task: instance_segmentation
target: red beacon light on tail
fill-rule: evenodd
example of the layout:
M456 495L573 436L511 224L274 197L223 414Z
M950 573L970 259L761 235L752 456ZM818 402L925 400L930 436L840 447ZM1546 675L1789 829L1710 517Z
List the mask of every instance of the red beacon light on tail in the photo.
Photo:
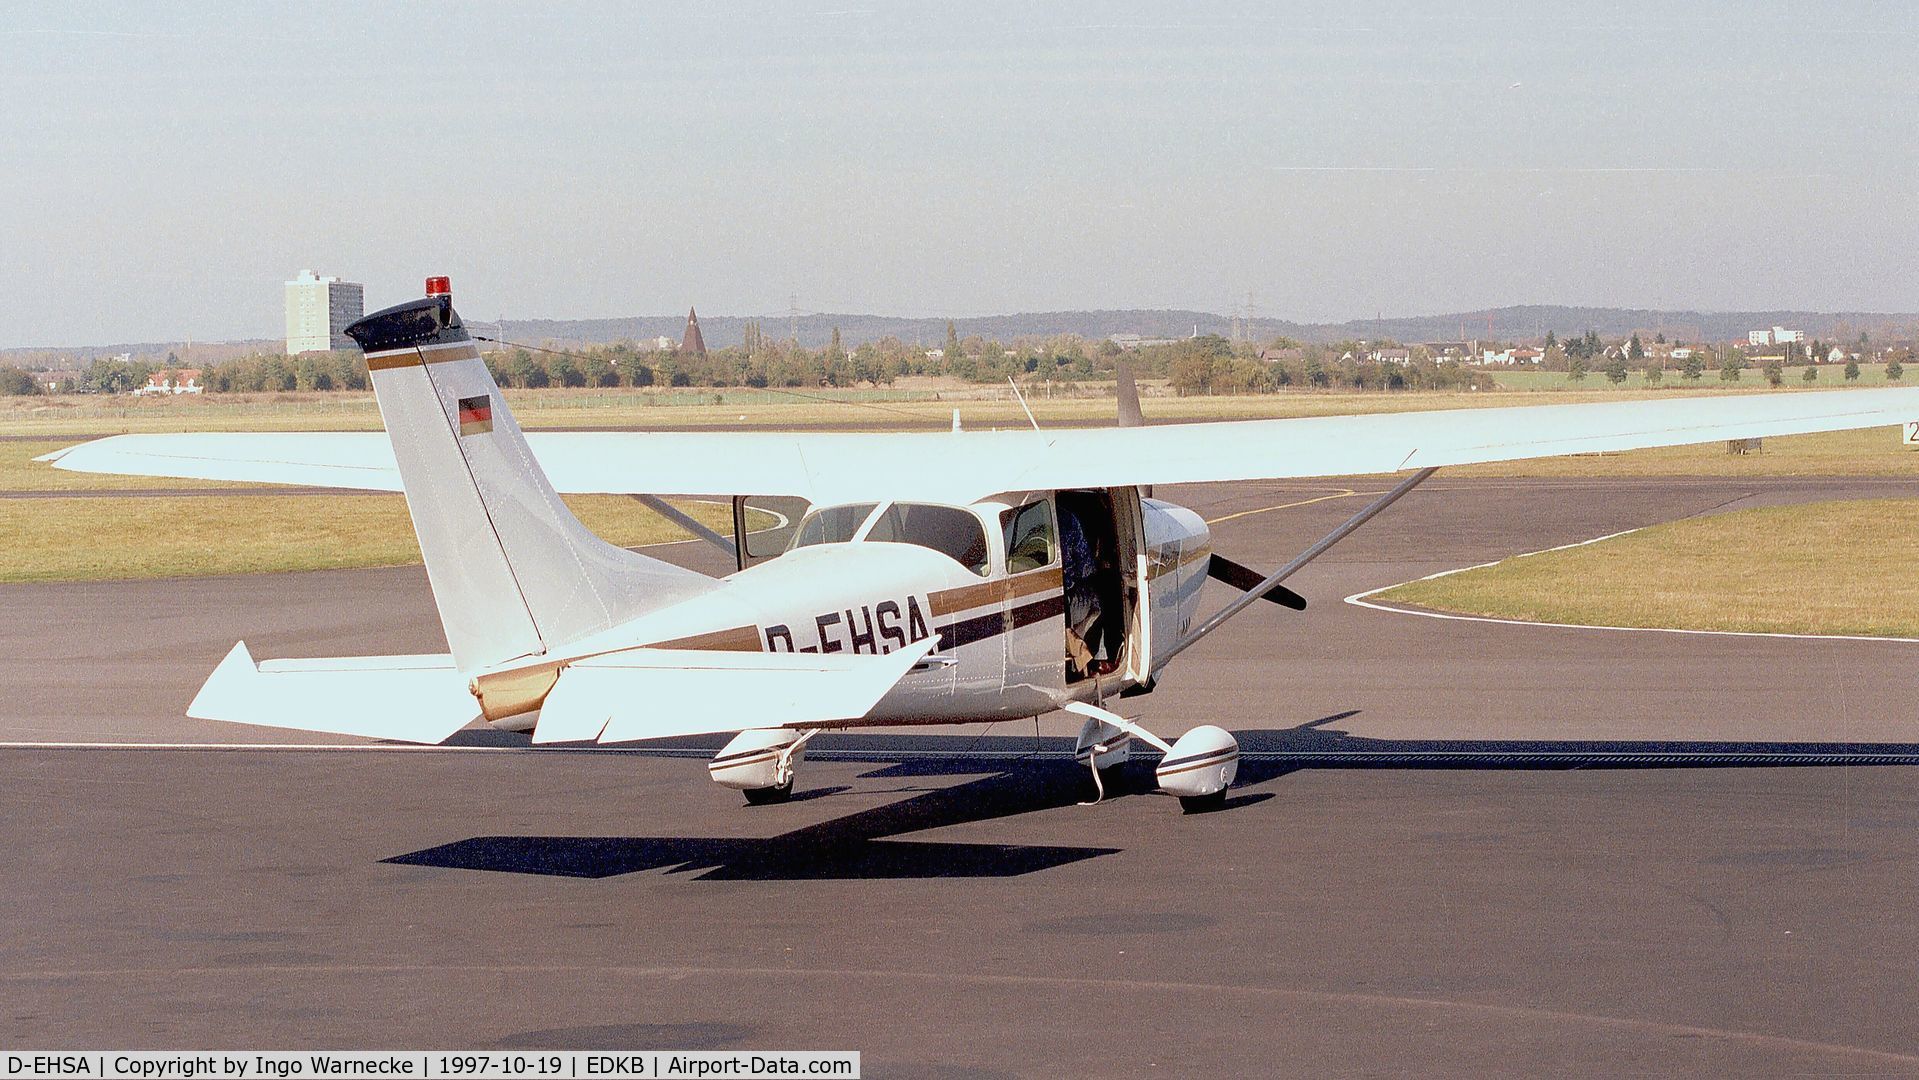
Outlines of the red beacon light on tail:
M445 276L433 276L425 278L425 291L427 297L450 296L450 278Z

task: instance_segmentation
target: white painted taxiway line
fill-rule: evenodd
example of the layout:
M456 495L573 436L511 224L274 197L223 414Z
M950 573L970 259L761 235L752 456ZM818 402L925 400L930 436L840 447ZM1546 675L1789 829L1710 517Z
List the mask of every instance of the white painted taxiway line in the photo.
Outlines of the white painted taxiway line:
M1345 603L1371 610L1443 620L1579 630L1650 633L1820 641L1852 641L1919 644L1919 638L1864 635L1823 635L1777 632L1733 631L1662 627L1640 627L1546 622L1441 612L1374 602L1370 598L1403 585L1432 580L1496 565L1504 559L1436 572L1420 578L1371 589L1344 597ZM1510 558L1522 558L1586 546L1642 531L1634 528L1576 542L1519 554Z
M1351 489L1339 489L1330 493L1297 501L1261 507L1229 514L1218 518L1204 520L1207 525L1217 525L1243 518L1281 510L1301 507L1327 501L1364 495L1378 496L1386 492L1363 492Z

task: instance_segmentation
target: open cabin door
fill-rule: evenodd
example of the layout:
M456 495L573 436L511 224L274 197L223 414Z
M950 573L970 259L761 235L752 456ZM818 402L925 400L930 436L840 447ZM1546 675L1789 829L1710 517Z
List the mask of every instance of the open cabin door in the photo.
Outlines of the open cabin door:
M1065 599L1065 679L1068 687L1095 681L1101 695L1119 692L1130 678L1138 678L1147 659L1143 639L1147 631L1141 617L1145 550L1138 488L1121 488L1061 491L1057 495L1062 551L1062 583Z

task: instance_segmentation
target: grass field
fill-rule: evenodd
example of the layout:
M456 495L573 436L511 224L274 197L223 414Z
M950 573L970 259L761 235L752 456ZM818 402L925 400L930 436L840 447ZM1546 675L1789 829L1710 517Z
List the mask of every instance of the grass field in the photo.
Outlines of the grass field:
M1657 393L1689 393L1722 389L1769 389L1761 367L1748 367L1735 384L1721 382L1718 367L1710 363L1697 382L1686 381L1678 370L1666 370L1660 384L1648 384L1642 371L1633 370L1625 382L1616 386L1608 381L1602 369L1589 370L1584 379L1574 380L1565 372L1495 370L1494 377L1501 388L1531 391L1595 391ZM1844 365L1817 365L1817 379L1809 385L1803 381L1805 365L1783 368L1786 386L1792 388L1835 389L1848 387L1899 386L1919 385L1919 371L1908 367L1899 383L1887 383L1884 364L1861 364L1860 378L1852 383L1844 379Z
M421 559L403 498L396 495L235 495L185 497L0 499L0 582L63 581L192 576L415 564ZM568 504L594 532L613 543L630 547L682 539L688 535L636 502L620 496L568 496ZM678 502L693 517L725 534L731 531L731 507L704 502Z
M1909 537L1919 526L1919 498L1818 503L1750 510L1662 524L1594 544L1508 559L1494 565L1400 586L1379 595L1379 599L1450 612L1553 623L1795 633L1919 637L1919 569Z

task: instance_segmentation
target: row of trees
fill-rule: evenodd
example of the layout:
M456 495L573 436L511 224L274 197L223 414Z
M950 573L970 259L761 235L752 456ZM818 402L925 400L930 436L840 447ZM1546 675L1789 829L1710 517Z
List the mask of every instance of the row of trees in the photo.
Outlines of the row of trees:
M1179 395L1274 392L1283 389L1324 389L1391 390L1491 388L1491 375L1462 367L1457 362L1414 359L1407 364L1379 363L1358 357L1354 350L1301 350L1301 357L1264 362L1249 354L1249 348L1212 335L1140 350L1141 371L1166 377Z
M512 347L483 354L493 377L504 387L820 387L889 386L906 376L940 376L973 382L1070 382L1111 377L1122 352L1116 344L1066 334L1009 347L980 337L961 338L949 321L945 343L935 350L889 337L847 350L836 329L827 347L815 350L767 338L756 323L748 323L743 344L699 355L647 348L628 342L574 349ZM1391 342L1345 342L1315 346L1283 339L1272 342L1281 358L1264 361L1257 345L1211 335L1148 346L1129 355L1139 375L1166 379L1181 395L1267 392L1293 388L1381 390L1491 388L1492 374L1413 346L1407 363L1373 362L1368 355ZM298 355L256 354L202 368L200 384L208 393L361 390L368 387L365 365L354 351ZM1565 372L1576 382L1596 373L1619 385L1637 371L1652 385L1667 378L1666 362L1651 357L1637 335L1614 349L1591 332L1562 342L1548 334L1542 367ZM95 393L123 393L144 385L152 372L181 366L171 353L165 364L97 358L60 388ZM1696 383L1715 367L1724 382L1739 381L1749 359L1738 346L1700 347L1678 362L1675 379ZM23 370L0 368L0 394L36 394L46 389ZM1785 366L1806 354L1790 345L1786 354L1766 365L1766 376L1777 386ZM1899 381L1908 352L1895 355L1886 376ZM1845 378L1858 379L1857 360L1847 363ZM1814 382L1818 371L1809 367L1803 379Z
M1723 382L1739 382L1746 368L1745 358L1735 349L1729 349L1722 354L1717 363L1718 379ZM1681 380L1697 382L1703 378L1707 369L1704 353L1701 349L1686 357L1678 371ZM1761 374L1773 387L1782 386L1785 380L1786 357L1781 355L1767 356L1761 366ZM1605 377L1614 384L1625 384L1633 370L1624 357L1616 355L1601 367ZM1884 371L1887 382L1901 382L1905 369L1898 353L1889 358ZM1658 385L1664 381L1666 370L1663 365L1653 364L1640 369L1647 384ZM1857 381L1863 372L1857 358L1850 358L1842 369L1844 381ZM1815 383L1820 377L1819 365L1805 364L1801 373L1801 382ZM1576 361L1568 376L1575 381L1586 378L1587 370L1582 362Z

